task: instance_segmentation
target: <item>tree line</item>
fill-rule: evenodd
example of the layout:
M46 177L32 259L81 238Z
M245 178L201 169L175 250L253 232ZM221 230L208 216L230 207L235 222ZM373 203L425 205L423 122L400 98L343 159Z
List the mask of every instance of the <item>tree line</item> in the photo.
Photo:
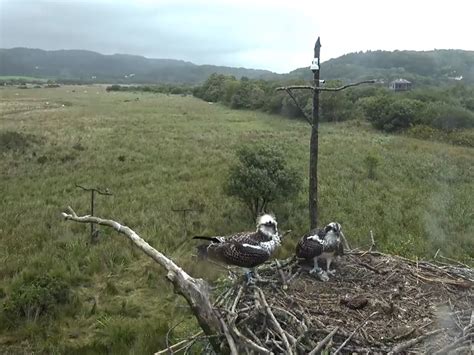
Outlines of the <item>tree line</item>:
M416 135L436 135L441 138L442 136L474 127L474 87L458 84L439 88L426 86L403 92L393 92L383 84L379 84L366 87L357 87L341 92L322 92L320 96L320 121L325 122L335 122L353 119L367 120L377 129L387 132L401 132L406 131ZM283 115L292 119L304 118L304 113L285 92L275 92L276 88L283 85L304 85L308 83L304 80L284 81L253 80L243 77L239 80L234 77L220 74L212 74L202 85L193 88L193 95L209 102L219 102L234 109L245 109L260 110L271 113ZM297 91L293 93L306 115L311 115L312 101L311 91ZM468 133L469 139L454 140L453 143L474 146L474 137ZM324 84L328 87L337 87L343 84L339 81L329 81Z

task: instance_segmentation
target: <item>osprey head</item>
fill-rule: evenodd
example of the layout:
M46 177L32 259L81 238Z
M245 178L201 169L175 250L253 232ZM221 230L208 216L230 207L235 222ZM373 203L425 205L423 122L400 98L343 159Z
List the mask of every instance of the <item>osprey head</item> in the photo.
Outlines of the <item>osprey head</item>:
M278 234L277 222L274 215L270 214L264 214L257 218L257 231L260 231L266 235L270 237L274 236L274 235Z
M324 232L326 236L331 235L335 235L338 239L342 234L342 228L340 224L336 222L331 222L324 228Z

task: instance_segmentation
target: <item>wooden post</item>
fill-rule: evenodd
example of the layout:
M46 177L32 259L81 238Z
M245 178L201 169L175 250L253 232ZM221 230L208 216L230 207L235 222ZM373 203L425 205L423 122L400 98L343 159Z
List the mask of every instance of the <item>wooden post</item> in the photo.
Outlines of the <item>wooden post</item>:
M201 210L200 209L184 208L182 209L170 209L174 212L180 212L182 213L183 221L183 230L184 238L187 239L188 230L187 229L187 219L188 213L193 212L201 212Z
M97 188L86 188L80 185L76 184L76 187L83 189L85 191L91 191L90 216L94 216L95 198L95 192L96 192L102 195L108 195L108 196L112 195L112 192L111 194L107 188L103 191ZM91 235L91 243L94 244L98 241L98 230L96 230L96 227L94 223L91 223L90 233Z
M376 80L367 80L349 84L334 88L320 86L321 82L320 77L320 50L321 46L320 39L318 36L314 49L314 55L312 63L310 67L313 73L313 85L296 85L279 87L274 90L279 91L286 91L299 109L306 120L311 126L310 153L309 176L309 208L310 230L317 227L319 214L318 205L318 162L319 128L319 94L321 91L336 92L352 87L367 83L376 83ZM312 118L304 111L304 106L300 104L295 96L293 95L292 90L312 90L313 93Z
M320 80L320 50L321 46L319 36L315 45L313 63L311 67L313 74L313 84L315 89L313 91L313 100L312 111L310 149L309 180L309 207L310 229L313 229L317 227L318 219L318 155L319 123L319 89L318 91Z

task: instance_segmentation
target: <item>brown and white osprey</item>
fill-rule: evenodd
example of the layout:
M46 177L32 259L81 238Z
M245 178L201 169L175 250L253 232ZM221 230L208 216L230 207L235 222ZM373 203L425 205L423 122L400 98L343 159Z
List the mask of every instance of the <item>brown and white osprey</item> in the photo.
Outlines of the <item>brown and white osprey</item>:
M343 255L343 245L340 238L343 237L342 229L340 223L333 222L328 224L325 228L319 230L315 229L304 235L297 245L296 248L296 256L305 259L314 259L314 266L310 273L315 273L324 281L330 280L327 274L333 274L334 276L335 270L329 270L333 259ZM326 263L326 273L318 267L318 259L325 259Z
M275 217L269 214L265 214L257 219L257 227L255 232L243 232L231 235L210 237L196 236L192 239L200 239L210 241L210 243L197 246L198 256L202 258L207 258L230 265L234 265L246 269L247 281L251 281L254 268L268 260L272 254L281 244L281 237L278 231L277 224Z

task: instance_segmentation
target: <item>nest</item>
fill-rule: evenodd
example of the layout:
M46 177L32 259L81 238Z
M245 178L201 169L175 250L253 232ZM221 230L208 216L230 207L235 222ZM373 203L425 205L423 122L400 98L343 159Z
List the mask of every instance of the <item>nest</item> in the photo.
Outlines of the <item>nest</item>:
M217 298L215 306L220 316L230 348L238 353L261 353L318 354L322 352L334 354L361 353L381 354L390 353L471 354L473 350L474 330L473 297L474 269L433 262L417 262L376 252L351 252L336 264L337 274L324 283L308 273L310 266L299 263L295 260L277 261L258 270L262 280L251 286L237 283L229 287Z

